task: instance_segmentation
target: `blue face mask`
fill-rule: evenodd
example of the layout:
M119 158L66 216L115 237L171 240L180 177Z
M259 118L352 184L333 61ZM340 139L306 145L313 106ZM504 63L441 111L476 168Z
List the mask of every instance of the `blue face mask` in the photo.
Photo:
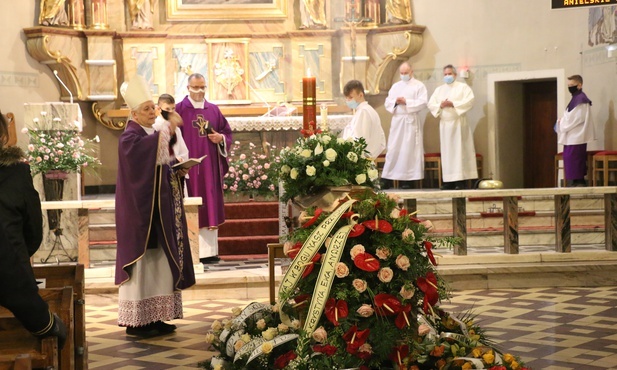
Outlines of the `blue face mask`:
M450 84L454 82L454 76L452 75L445 75L443 79L446 84Z
M406 82L410 80L411 78L411 76L407 74L406 75L402 74L401 73L400 78L401 80Z
M353 100L349 100L345 102L350 109L358 109L356 108L360 105L359 104L357 101Z

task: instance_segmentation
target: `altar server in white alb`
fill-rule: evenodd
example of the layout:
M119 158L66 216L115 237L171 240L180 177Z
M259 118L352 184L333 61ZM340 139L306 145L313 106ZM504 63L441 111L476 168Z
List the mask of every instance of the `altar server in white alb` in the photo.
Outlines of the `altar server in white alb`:
M386 157L382 175L382 189L392 188L392 180L399 180L401 189L411 189L411 181L424 179L424 168L423 121L419 113L427 107L427 90L424 84L413 77L413 71L410 63L404 62L399 68L401 80L395 83L391 88L385 102L385 109L393 114L388 140Z
M568 76L568 90L572 94L572 98L565 111L563 117L559 118L555 127L558 134L558 143L564 145L563 153L565 177L568 181L570 186L587 186L584 177L587 172L587 144L595 139L595 131L591 113L591 107L592 103L582 90L583 82L582 76L578 75Z
M472 131L467 121L466 113L472 108L474 100L473 92L467 84L456 81L457 71L452 65L448 65L443 68L444 80L445 84L437 88L429 100L428 107L433 116L440 118L440 144L443 178L442 190L462 189L466 187L465 180L478 178L474 144Z
M344 87L343 91L348 107L355 110L352 120L346 126L343 130L340 135L342 139L357 138L364 138L367 145L366 150L371 158L375 159L382 153L386 146L385 134L383 130L379 116L375 109L368 104L364 97L364 88L361 82L357 80L350 80Z

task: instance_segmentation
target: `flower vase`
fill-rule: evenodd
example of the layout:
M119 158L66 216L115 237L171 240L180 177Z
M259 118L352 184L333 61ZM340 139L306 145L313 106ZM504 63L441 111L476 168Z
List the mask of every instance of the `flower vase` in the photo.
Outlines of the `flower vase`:
M61 201L63 198L64 184L68 176L67 172L59 170L50 170L43 174L43 184L45 199L47 201ZM60 226L62 210L58 209L47 210L49 229L55 233L60 230Z

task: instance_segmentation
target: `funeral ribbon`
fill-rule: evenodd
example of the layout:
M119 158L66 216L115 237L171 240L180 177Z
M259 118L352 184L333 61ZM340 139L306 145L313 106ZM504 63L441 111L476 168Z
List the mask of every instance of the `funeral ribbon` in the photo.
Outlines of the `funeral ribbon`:
M317 280L312 297L304 327L306 333L311 334L316 329L328 298L335 275L335 269L337 264L340 260L349 234L353 226L354 221L351 225L343 226L334 234L327 251L321 268Z
M304 268L313 258L325 241L334 227L343 215L357 200L351 199L340 206L317 227L309 236L292 262L288 270L282 280L279 289L279 301L281 305L284 305L290 294L301 279ZM287 325L291 325L289 318L281 309L280 313L281 321ZM346 241L346 237L351 229L350 227L344 237ZM319 279L316 286L320 284ZM344 242L340 249L344 246Z

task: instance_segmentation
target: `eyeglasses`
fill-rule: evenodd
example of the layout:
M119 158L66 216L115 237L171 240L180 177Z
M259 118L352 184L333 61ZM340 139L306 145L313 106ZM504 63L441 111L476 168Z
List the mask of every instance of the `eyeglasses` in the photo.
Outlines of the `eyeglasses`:
M194 93L204 93L206 92L206 88L205 86L197 87L189 86L188 89L189 92Z

